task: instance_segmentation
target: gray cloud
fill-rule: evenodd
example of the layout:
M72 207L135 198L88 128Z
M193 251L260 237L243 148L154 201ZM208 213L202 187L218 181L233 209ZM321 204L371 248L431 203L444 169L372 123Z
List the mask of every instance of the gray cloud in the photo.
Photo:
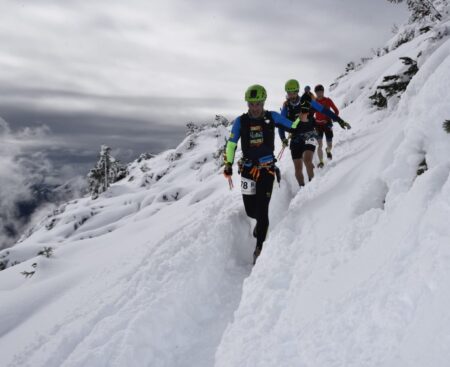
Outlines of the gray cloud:
M14 29L14 32L0 32L0 40L9 47L0 53L0 64L5 73L15 74L0 79L3 83L14 78L15 83L50 87L87 93L114 95L141 95L169 97L179 96L209 97L217 91L231 99L241 94L246 85L256 79L280 90L287 73L309 83L319 78L326 84L331 82L347 61L369 51L370 47L380 44L389 36L389 25L396 20L406 18L405 9L382 1L364 0L338 1L334 0L304 1L207 1L201 0L194 2L173 1L159 2L132 1L126 4L116 1L99 1L87 3L83 1L24 3L6 1L7 6L2 9L4 29ZM234 103L234 109L239 110L241 105Z
M179 140L184 134L184 129L176 126L157 123L141 119L118 116L114 117L110 115L92 112L66 112L44 111L34 108L3 106L0 101L0 108L4 116L14 127L14 131L25 128L29 126L36 127L44 122L52 134L46 136L39 142L35 142L34 148L44 150L55 157L51 152L56 151L64 157L68 164L71 160L78 163L85 162L89 158L91 165L95 162L98 149L103 144L109 145L115 149L119 149L123 152L129 152L125 155L119 154L119 159L133 159L138 154L145 151L158 152L172 146L174 140Z
M284 96L283 85L286 79L296 77L304 84L329 84L342 70L346 62L365 55L388 38L391 24L407 18L406 10L385 1L361 0L318 0L313 2L301 0L268 0L230 1L198 0L194 2L171 0L162 2L105 0L90 2L78 0L29 2L12 0L2 0L0 6L0 115L8 120L13 131L29 126L47 125L53 133L44 138L61 147L60 153L70 162L70 154L74 153L73 162L84 162L87 156L93 156L101 143L111 144L127 158L143 150L158 151L174 145L183 134L183 125L189 121L205 121L220 113L231 119L244 110L243 93L248 85L258 82L267 86L269 96L267 108L278 109Z

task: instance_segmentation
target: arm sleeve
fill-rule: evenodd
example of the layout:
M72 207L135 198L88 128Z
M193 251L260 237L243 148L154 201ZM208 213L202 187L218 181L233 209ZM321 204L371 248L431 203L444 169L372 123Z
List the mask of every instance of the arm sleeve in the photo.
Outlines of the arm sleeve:
M314 100L312 101L311 102L311 108L320 113L324 114L335 122L342 122L342 120L338 115L334 113L329 109L325 107L316 101Z
M282 141L286 139L285 132L286 131L282 128L278 127L278 130L279 136ZM284 105L283 104L280 115L283 117L287 118L287 107Z
M293 122L288 119L280 114L272 111L271 114L274 121L276 127L292 132L298 125L300 121L299 117Z
M240 138L240 117L237 117L233 123L233 124L229 139L228 139L226 147L226 162L224 163L228 163L233 164L235 155L235 151L237 147L237 144Z
M330 104L330 108L333 110L336 115L339 115L339 111L335 104L334 103L330 98L329 100Z

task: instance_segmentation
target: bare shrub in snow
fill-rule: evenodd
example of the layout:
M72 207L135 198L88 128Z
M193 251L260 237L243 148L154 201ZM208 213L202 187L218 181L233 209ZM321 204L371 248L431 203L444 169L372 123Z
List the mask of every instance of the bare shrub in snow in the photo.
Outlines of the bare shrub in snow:
M53 254L53 247L45 247L36 254L39 256L45 256L46 258L50 258Z
M143 153L138 157L137 162L139 163L143 161L143 160L147 160L151 159L155 157L155 155L150 153Z
M7 258L10 253L11 252L7 251L6 252L0 255L0 271L5 270L7 267L9 260L8 258Z
M379 91L375 91L375 93L368 98L372 100L372 104L377 107L381 109L387 107L387 100L385 96L380 92Z
M427 163L425 158L424 158L419 165L417 170L417 174L418 176L421 175L427 171L428 169Z
M22 271L21 274L24 275L25 278L31 277L35 274L35 270L34 270L30 271ZM32 266L35 269L37 268L37 263L33 263Z

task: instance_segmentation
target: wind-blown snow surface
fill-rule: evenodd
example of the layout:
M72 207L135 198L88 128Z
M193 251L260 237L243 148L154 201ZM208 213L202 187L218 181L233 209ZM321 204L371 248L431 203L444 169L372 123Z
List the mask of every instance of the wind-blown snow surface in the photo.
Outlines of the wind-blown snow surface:
M302 192L297 189L288 152L280 163L283 174L282 187L275 186L270 212L270 234L256 266L252 269L251 258L254 242L251 233L253 223L245 216L239 190L230 191L220 173L218 152L228 131L221 125L201 130L188 137L177 149L130 165L130 175L96 200L88 198L69 203L41 223L27 239L0 255L9 261L7 270L0 272L0 352L2 365L11 366L390 366L446 366L450 357L450 236L450 138L440 126L450 115L447 90L450 83L450 38L432 40L429 32L372 61L341 79L333 95L339 105L348 104L341 115L353 125L351 132L336 131L335 157ZM419 70L398 102L380 112L371 107L368 98L384 76L401 69L400 56L416 56L421 50ZM50 259L35 254L49 245L55 249ZM417 167L425 156L429 170L417 177ZM25 278L20 272L35 270L33 277Z

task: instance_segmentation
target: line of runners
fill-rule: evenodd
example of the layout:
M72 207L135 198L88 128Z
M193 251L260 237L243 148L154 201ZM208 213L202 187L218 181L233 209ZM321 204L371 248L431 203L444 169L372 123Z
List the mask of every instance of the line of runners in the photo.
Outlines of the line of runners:
M290 146L291 153L295 169L295 175L300 187L304 186L303 164L310 182L314 176L313 156L317 145L319 160L318 167L323 167L323 136L326 140L326 152L328 159L332 159L332 142L333 136L332 125L335 121L344 129L351 129L350 125L339 117L339 111L331 99L324 96L324 89L322 85L317 85L314 90L316 95L311 92L310 88L306 87L302 96L299 95L300 86L297 80L291 79L286 82L285 89L287 96L280 113L265 110L264 106L267 96L265 88L260 85L253 85L248 88L245 94L245 100L248 106L248 111L235 119L232 128L226 147L224 173L225 177L230 180L233 173L232 166L234 162L236 147L240 139L243 157L238 161L238 171L241 176L241 188L244 205L247 215L257 220L252 234L256 239L256 245L253 257L255 262L261 252L267 233L269 225L269 217L268 213L274 180L280 178L279 169L275 166L276 160L274 155L275 141L275 128L277 128L284 147Z

